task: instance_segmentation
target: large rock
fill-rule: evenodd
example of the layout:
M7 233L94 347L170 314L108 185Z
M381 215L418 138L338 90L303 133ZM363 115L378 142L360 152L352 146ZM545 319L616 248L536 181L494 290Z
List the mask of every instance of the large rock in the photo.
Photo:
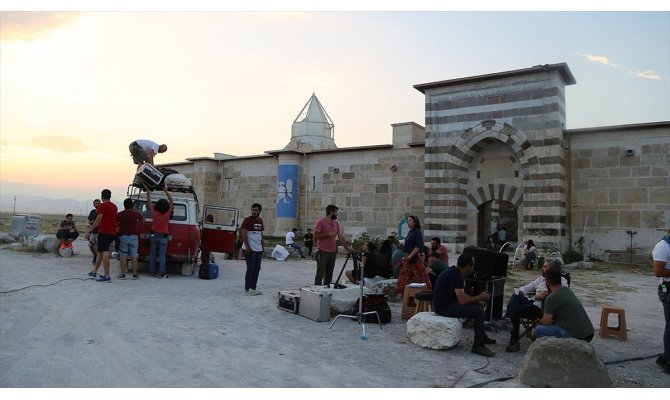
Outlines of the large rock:
M453 318L440 316L432 312L421 312L410 318L407 323L407 331L410 341L422 347L441 350L455 347L458 343L461 337L462 322L457 318Z
M566 269L589 269L593 268L593 264L592 262L582 261L577 261L579 262L575 262L568 264L564 265L565 270Z
M611 379L603 363L599 358L591 344L583 340L547 337L542 337L532 343L527 352L519 373L519 382L534 387L549 387L564 388L611 387Z
M372 293L379 294L383 294L391 297L395 295L397 284L398 279L388 279L382 278L380 279L372 278L376 280L372 281L366 280L365 283L366 287L368 287Z
M311 286L310 288L319 293L331 294L331 315L334 315L342 313L351 314L355 303L358 299L360 295L360 286L352 284L344 284L347 288L340 289L326 288L322 286ZM364 287L364 294L370 293L369 289Z

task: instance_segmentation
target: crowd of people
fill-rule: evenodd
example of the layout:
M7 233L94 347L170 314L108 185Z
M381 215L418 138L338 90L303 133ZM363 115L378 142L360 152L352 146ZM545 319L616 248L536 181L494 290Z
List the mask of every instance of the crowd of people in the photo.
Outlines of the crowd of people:
M490 306L491 295L487 290L475 295L466 294L465 280L473 271L477 261L470 253L464 253L459 256L456 265L449 266L449 254L438 236L430 238L430 247L426 247L419 219L415 214L406 218L409 230L401 242L391 234L377 246L373 241L365 242L353 269L346 271L347 280L354 283L377 276L397 279L395 295L390 297L388 301L401 301L406 286L411 283L421 283L433 294L434 313L447 317L465 318L473 321L474 333L472 352L489 358L496 354L486 346L497 343L485 333L485 309ZM522 319L529 320L535 325L532 335L539 337L549 336L590 341L594 335L593 325L579 300L570 288L560 259L547 257L541 267L541 276L514 291L508 301L502 322L510 329L510 340L505 349L508 353L520 351L520 327ZM144 221L143 215L135 210L131 199L124 200L124 210L120 212L111 200L111 190L103 189L88 217L89 227L84 236L88 241L93 257L93 268L88 274L100 282L110 282L110 248L115 243L118 247L120 262L120 272L117 279L125 279L125 270L132 271L132 279L139 279L137 271L138 243L137 226ZM316 268L313 285L331 287L339 245L352 254L353 248L345 239L338 217L339 208L331 203L325 209L325 214L302 237L307 256L303 252L303 247L296 242L298 228L292 228L285 236L286 246L296 249L301 258L311 258L315 248ZM265 226L261 216L262 204L252 203L250 215L242 221L235 250L246 263L244 294L250 297L263 294L257 289L263 255L263 234ZM152 276L166 278L166 251L169 233L169 221L173 205L171 193L164 188L165 196L154 204L151 200L151 190L145 186L147 203L152 216L150 242L149 269ZM658 296L663 306L665 321L663 340L664 351L655 362L670 374L670 265L670 230L652 251L654 274L661 279L658 289ZM135 164L152 163L154 155L167 151L167 146L144 140L137 140L129 146ZM63 245L68 245L80 236L71 213L58 226L57 237ZM528 240L523 247L522 266L529 270L537 260L537 250L533 240ZM497 230L497 239L504 242L507 234L504 226ZM98 276L100 264L105 272Z

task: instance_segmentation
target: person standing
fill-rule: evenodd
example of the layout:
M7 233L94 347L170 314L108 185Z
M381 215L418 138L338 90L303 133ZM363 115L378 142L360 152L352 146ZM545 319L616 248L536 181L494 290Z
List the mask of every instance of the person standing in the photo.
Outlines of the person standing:
M167 199L159 199L155 205L151 202L150 190L145 186L147 197L147 203L150 209L152 217L150 240L150 244L149 267L151 276L156 277L155 266L156 255L158 254L159 260L159 278L168 278L166 271L166 256L168 243L169 229L169 221L172 213L173 203L173 199L171 193L164 187L163 192L167 195Z
M499 231L498 234L498 238L500 243L503 244L507 241L507 234L504 224Z
M73 214L69 213L66 216L65 220L61 221L61 222L57 231L56 236L60 241L62 249L65 245L70 245L79 236L79 232L77 230L76 225L73 219Z
M118 209L116 205L111 202L111 192L108 188L101 191L102 203L96 208L96 218L84 237L89 241L93 231L97 228L98 232L96 261L93 269L88 275L95 278L101 262L104 270L104 275L100 276L97 280L99 282L111 283L110 270L110 254L109 250L116 237L117 229L117 219Z
M251 207L251 215L245 218L241 226L241 232L243 244L242 248L245 254L245 261L247 267L245 277L245 295L250 296L263 294L257 290L257 283L261 267L261 262L263 254L263 238L264 224L260 216L262 209L261 203L253 203Z
M339 208L331 203L326 208L326 215L318 220L315 226L314 236L318 243L318 250L317 269L315 277L315 285L321 285L329 287L332 281L333 272L337 255L337 240L339 239L341 245L349 251L353 250L346 241L337 221Z
M167 145L163 144L159 144L150 140L142 139L138 139L129 144L129 150L134 162L138 167L145 163L154 165L154 157L159 153L163 153L167 151Z
M312 251L314 244L313 240L314 238L313 234L311 229L307 229L307 233L304 236L304 242L305 246L308 250L308 257L312 257Z
M95 264L96 260L97 253L97 249L98 227L97 229L92 230L90 235L89 242L89 248L93 256L92 264ZM89 227L93 224L96 218L96 209L101 203L99 199L95 199L93 202L93 209L89 213L87 219L88 219Z
M474 322L474 341L471 352L483 356L492 357L496 354L487 348L485 344L496 344L495 340L488 337L485 332L484 317L484 309L491 296L489 292L485 291L476 296L471 296L465 293L465 276L471 274L474 268L474 257L468 253L463 253L458 258L457 265L449 268L438 276L433 293L433 300L436 314L454 318L471 318Z
M396 301L403 297L405 286L413 282L426 283L426 290L431 290L432 286L424 264L424 255L422 252L424 245L423 237L420 224L418 217L414 215L410 215L407 219L407 223L410 229L405 239L403 250L405 254L402 260L402 264L396 288L396 297L391 301Z
M298 250L299 253L301 258L305 258L304 253L303 255L302 247L296 243L295 242L295 233L297 232L297 228L294 227L292 230L286 233L285 240L286 246L293 248Z
M574 338L591 342L594 332L593 326L583 306L574 294L570 288L562 285L562 278L560 269L556 268L549 268L545 273L545 281L550 293L545 299L542 317L535 328L534 335L539 338L548 336L562 338Z
M652 252L653 264L653 274L661 279L658 289L658 296L663 308L665 321L665 325L663 337L663 341L664 353L657 358L656 363L663 368L664 372L670 374L670 229L667 234L656 244Z
M133 200L129 198L124 200L124 210L118 213L117 218L119 226L118 232L119 244L120 266L120 272L116 279L125 279L125 274L128 264L128 258L130 258L132 267L132 279L135 280L139 279L137 271L138 264L137 261L139 241L138 238L138 226L140 222L144 221L142 214L133 209Z

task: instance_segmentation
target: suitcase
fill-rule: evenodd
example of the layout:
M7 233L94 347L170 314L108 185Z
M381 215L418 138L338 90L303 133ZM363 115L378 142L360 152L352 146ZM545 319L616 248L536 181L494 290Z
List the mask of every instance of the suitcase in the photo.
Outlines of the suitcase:
M282 310L297 314L299 309L300 297L300 292L297 290L286 290L278 292L278 308Z
M330 320L331 298L331 293L321 293L309 288L300 288L300 302L299 313L300 315L318 322L327 322Z
M145 183L149 188L153 190L157 186L158 186L163 178L163 174L156 168L153 165L145 163L146 164L141 165L137 172L135 181L139 180L141 182Z

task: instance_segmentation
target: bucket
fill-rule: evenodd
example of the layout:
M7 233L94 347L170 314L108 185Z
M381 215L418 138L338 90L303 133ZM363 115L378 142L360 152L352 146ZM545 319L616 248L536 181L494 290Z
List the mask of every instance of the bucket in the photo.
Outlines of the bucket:
M163 174L151 164L146 163L141 165L136 174L136 179L145 184L151 189L152 189L159 185L159 184L163 178Z
M272 257L279 261L284 261L289 255L289 253L287 249L280 245L276 245L273 251L272 252L271 257Z

